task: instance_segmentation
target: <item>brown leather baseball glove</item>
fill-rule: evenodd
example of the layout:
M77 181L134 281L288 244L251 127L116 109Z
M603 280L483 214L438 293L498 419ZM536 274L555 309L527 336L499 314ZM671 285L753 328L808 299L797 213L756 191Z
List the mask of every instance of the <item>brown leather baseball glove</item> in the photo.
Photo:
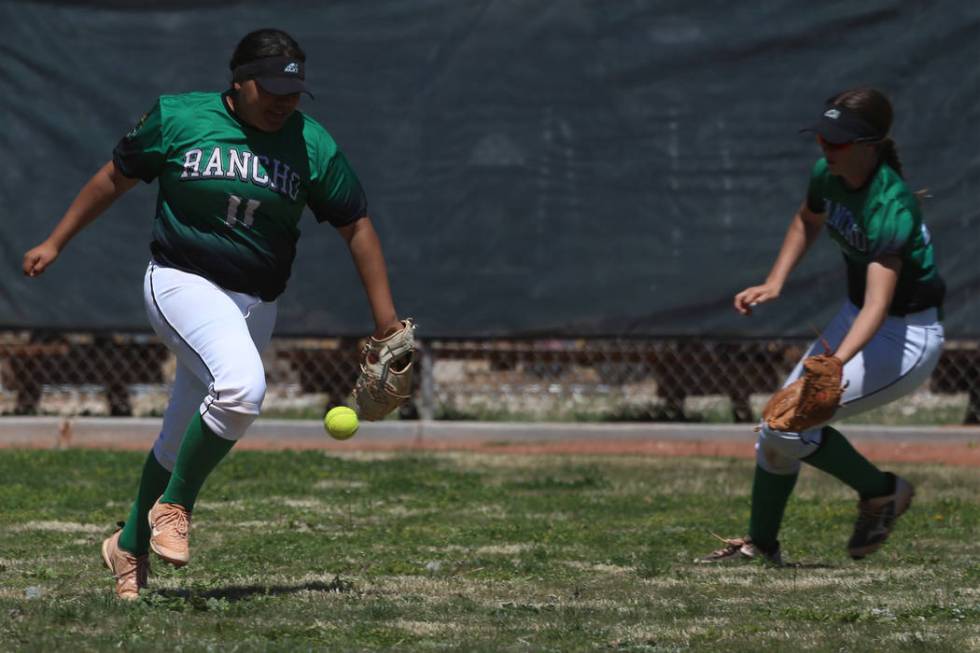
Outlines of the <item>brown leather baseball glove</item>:
M361 371L353 391L354 407L360 418L369 421L380 420L407 401L411 396L415 347L414 340L415 323L410 317L402 321L402 328L382 339L370 338L363 348L360 365Z
M837 410L843 390L842 383L843 364L841 360L831 355L822 354L808 357L803 362L804 371L800 378L775 393L767 403L763 411L763 419L769 428L780 431L797 433L829 421Z

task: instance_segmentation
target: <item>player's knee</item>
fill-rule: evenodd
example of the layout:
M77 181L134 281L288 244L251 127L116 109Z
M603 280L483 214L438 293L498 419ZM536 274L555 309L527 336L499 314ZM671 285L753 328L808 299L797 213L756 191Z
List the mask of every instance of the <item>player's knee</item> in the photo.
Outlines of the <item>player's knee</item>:
M245 406L257 416L260 412L267 388L264 371L254 375L244 383L234 392L230 398L233 401Z
M756 446L756 459L759 466L770 473L784 475L796 473L800 467L800 460L814 452L820 445L820 429L816 429L802 433L791 433L774 430L763 424L760 431Z
M206 425L216 434L224 438L234 440L240 439L259 415L266 392L266 382L264 373L238 383L233 387L223 387L216 383L211 394L206 402L205 410L202 417Z
M246 414L258 415L262 405L267 389L265 375L263 369L259 369L247 374L239 374L235 379L216 379L210 390L212 403L221 409Z
M783 455L777 451L770 447L764 447L760 442L756 442L756 462L759 467L772 474L781 475L792 475L799 471L801 464L799 460Z
M260 411L260 405L256 403L226 400L214 400L202 414L202 420L211 431L220 437L231 440L237 440L241 438L258 416Z

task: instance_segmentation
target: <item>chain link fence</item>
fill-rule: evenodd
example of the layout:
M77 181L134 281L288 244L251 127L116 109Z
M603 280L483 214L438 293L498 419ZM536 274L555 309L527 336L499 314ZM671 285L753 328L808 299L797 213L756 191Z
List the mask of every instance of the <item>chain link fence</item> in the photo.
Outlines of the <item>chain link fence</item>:
M541 339L421 340L414 401L400 410L399 418L537 421L677 421L756 422L763 404L798 360L808 343L804 340L646 339ZM155 337L149 334L20 331L0 333L0 412L9 415L163 415L176 359ZM264 354L269 389L262 414L277 417L319 418L327 406L345 403L358 373L358 338L276 338ZM949 341L931 381L907 399L855 419L887 424L959 424L980 422L980 342Z

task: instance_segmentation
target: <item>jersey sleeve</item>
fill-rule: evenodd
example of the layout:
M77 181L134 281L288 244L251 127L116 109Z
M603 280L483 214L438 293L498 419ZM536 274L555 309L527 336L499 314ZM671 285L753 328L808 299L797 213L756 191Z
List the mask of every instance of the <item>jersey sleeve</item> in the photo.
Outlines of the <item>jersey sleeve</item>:
M821 213L825 212L825 200L824 193L825 183L828 173L826 160L821 157L814 165L811 171L806 200L807 208L814 213Z
M160 174L166 161L167 149L163 133L163 124L160 99L144 114L135 127L118 142L113 152L113 161L120 172L125 176L131 178L138 178L148 183L152 181Z
M895 200L882 206L874 217L874 228L869 230L870 241L869 248L873 259L877 259L883 256L903 254L918 228L916 218L908 208Z
M359 180L343 153L336 149L332 156L320 164L317 176L312 181L308 204L319 222L327 222L336 228L348 225L367 214L367 200Z

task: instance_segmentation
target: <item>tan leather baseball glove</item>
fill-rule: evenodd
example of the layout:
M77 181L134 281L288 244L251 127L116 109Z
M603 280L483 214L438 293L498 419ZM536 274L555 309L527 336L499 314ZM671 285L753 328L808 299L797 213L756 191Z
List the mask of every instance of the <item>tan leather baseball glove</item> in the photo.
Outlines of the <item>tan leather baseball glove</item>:
M410 399L412 392L413 366L415 353L414 332L416 326L413 319L407 317L402 323L402 328L382 339L370 338L363 348L360 365L361 371L353 391L354 408L361 419L372 421L382 419Z
M769 428L780 431L797 433L829 421L838 409L843 390L842 383L843 364L841 360L831 355L822 354L808 357L803 362L804 371L800 378L775 393L767 403L763 411L763 419Z

